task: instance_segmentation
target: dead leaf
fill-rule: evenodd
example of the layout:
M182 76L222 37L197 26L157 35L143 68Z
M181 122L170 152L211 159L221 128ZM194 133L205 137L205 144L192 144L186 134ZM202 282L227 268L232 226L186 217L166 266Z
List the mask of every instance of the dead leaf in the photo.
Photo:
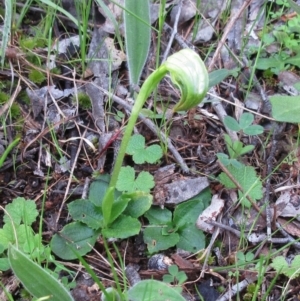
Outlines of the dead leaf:
M224 206L224 200L220 198L219 197L218 195L214 195L212 198L211 204L201 213L197 220L196 225L199 229L205 232L212 233L213 233L214 227L213 225L207 223L207 221L211 220L216 221L216 219L221 212Z

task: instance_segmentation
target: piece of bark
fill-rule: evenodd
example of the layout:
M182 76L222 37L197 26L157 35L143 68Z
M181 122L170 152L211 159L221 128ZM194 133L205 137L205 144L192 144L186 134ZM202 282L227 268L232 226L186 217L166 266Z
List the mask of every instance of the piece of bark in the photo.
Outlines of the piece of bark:
M157 185L154 190L154 203L164 207L164 204L175 205L185 201L197 195L209 185L208 179L205 177L198 177L196 178L187 178L176 180L171 183Z

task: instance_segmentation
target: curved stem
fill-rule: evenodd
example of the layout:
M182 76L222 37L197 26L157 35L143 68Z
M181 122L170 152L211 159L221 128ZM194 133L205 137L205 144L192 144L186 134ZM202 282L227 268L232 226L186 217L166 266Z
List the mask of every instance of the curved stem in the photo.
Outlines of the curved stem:
M123 136L121 144L115 164L109 185L110 188L115 187L117 182L121 167L123 162L127 147L139 114L143 106L151 92L153 91L166 74L168 72L166 67L163 65L153 72L146 80L142 86L139 93L134 105L127 125Z

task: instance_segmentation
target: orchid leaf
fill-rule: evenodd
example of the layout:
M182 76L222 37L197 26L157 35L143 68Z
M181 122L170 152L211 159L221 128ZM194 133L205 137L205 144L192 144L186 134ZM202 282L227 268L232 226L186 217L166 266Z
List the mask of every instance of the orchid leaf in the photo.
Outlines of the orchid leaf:
M125 0L124 22L125 24L125 36L126 48L127 60L129 71L130 81L131 85L138 85L142 70L143 70L148 55L150 44L151 25L150 22L150 9L148 0Z

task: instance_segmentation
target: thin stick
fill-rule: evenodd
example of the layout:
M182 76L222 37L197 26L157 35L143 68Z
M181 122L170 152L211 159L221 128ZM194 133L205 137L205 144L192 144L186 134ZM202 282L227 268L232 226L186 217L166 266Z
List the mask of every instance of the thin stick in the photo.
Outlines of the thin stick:
M2 116L11 106L13 102L16 98L20 92L21 91L20 78L17 85L17 86L14 92L8 101L8 102L5 103L0 109L0 116Z
M174 39L176 34L177 34L178 23L182 8L182 0L180 0L177 6L178 8L177 14L176 15L174 24L171 36L168 43L167 47L164 53L163 58L161 63L164 63L166 60L168 56Z
M244 10L249 6L252 1L253 0L248 0L246 1L245 1L238 12L233 16L232 17L229 22L226 26L222 37L218 44L218 46L216 50L208 68L209 73L211 71L212 71L219 55L221 50L225 43L228 35L237 19L238 19Z

